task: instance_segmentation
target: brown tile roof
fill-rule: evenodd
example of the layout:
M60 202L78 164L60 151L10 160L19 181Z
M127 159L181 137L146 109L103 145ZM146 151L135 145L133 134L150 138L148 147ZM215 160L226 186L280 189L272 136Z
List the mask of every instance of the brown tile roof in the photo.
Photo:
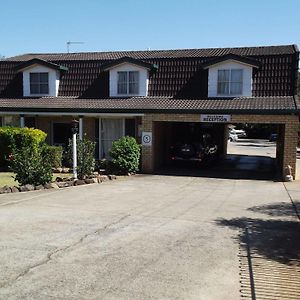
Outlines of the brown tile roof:
M32 98L10 99L0 98L0 111L38 111L81 112L92 112L96 113L111 112L151 112L155 113L174 112L179 112L192 113L196 112L217 113L226 112L231 113L235 112L240 113L260 114L273 113L295 113L300 107L292 96L286 97L243 97L228 99L213 98L201 99L177 99L165 97L138 97L110 99L82 99L74 97L52 97Z
M109 98L109 73L101 71L103 66L125 56L135 59L140 59L144 62L157 65L159 69L149 78L148 95L158 97L191 98L207 98L207 70L203 70L203 65L212 59L231 53L242 56L248 59L255 59L260 65L259 69L254 69L252 91L253 96L291 96L295 94L297 67L298 69L298 56L297 49L293 44L284 46L254 47L233 48L170 50L100 52L90 53L31 54L10 58L0 62L0 98L22 98L22 74L16 72L15 68L21 63L34 58L43 59L69 69L60 80L58 96L75 96L83 98Z
M26 61L35 58L37 58L49 61L66 60L108 60L112 60L119 59L126 56L137 59L179 58L214 57L222 56L230 53L243 56L252 56L273 55L292 54L296 52L297 50L295 45L282 45L278 46L271 46L249 47L221 48L186 49L164 50L155 50L133 51L124 51L102 52L67 53L57 53L25 54L5 59L8 61Z

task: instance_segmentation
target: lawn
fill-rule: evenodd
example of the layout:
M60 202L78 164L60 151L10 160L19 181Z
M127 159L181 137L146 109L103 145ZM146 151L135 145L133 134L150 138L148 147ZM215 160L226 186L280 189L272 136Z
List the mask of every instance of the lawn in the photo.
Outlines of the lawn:
M14 185L18 186L18 182L14 181L14 177L13 179L14 173L10 172L0 172L0 187L2 187L6 185L10 186L14 186ZM53 179L54 181L56 177L63 177L61 178L68 177L72 177L72 174L64 173L54 173L53 175Z

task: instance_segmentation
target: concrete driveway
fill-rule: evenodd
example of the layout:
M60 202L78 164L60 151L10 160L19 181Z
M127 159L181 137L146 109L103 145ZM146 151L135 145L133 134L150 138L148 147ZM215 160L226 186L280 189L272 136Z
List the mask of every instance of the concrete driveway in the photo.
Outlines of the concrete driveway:
M249 281L251 285L247 254L248 247L259 258L284 268L288 267L293 271L293 262L299 258L297 253L285 254L285 262L281 251L273 252L264 243L265 234L263 228L266 221L270 230L272 222L276 223L273 239L278 235L278 227L293 224L289 232L298 232L298 220L292 205L290 196L282 183L269 181L234 180L188 177L140 175L107 183L75 187L61 190L0 195L0 299L206 299L240 299L240 279L245 285L241 291L251 296ZM283 242L282 238L276 245L282 248ZM272 249L277 247L273 242Z

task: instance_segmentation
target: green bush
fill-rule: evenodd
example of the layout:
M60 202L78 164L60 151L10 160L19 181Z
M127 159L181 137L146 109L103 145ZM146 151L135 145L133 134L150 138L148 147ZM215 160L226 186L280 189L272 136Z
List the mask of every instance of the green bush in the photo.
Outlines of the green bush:
M138 171L140 157L141 147L136 141L133 137L126 136L118 140L113 142L112 147L110 151L110 155L112 159L112 162L119 174L123 174L132 173Z
M47 134L42 131L38 129L29 128L9 127L0 127L0 167L4 168L8 168L8 162L7 160L13 149L17 149L22 146L27 145L35 149L39 147L39 145L45 141Z
M96 143L92 141L90 141L85 134L82 140L80 140L77 136L77 170L78 178L81 179L85 178L85 177L90 175L94 172L95 168L95 149ZM68 148L66 154L66 160L72 167L73 153L73 140L71 139L70 138Z
M10 169L16 174L14 178L21 185L29 184L34 185L38 185L47 183L52 180L52 168L50 160L48 153L47 145L44 143L40 143L39 147L35 147L31 144L30 146L24 142L18 148L14 148L10 157Z
M47 155L51 164L51 165L53 168L57 168L62 167L62 166L63 148L60 146L51 146L47 145L45 148L45 150L47 153Z

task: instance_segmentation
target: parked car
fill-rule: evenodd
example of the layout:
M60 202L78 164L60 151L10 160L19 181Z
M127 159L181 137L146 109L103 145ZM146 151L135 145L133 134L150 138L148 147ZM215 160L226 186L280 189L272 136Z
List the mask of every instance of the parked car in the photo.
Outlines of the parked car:
M189 142L177 143L171 146L170 153L170 161L195 161L200 162L207 161L216 157L218 151L218 147L212 138L210 134L203 134L199 141Z
M233 142L237 142L238 140L238 135L234 133L229 132L229 136L228 137L229 141Z
M269 138L269 142L272 142L277 141L278 135L279 134L273 133L271 134L270 134Z
M241 129L231 129L230 128L229 133L234 134L235 134L239 137L237 138L245 138L247 136L245 131Z

